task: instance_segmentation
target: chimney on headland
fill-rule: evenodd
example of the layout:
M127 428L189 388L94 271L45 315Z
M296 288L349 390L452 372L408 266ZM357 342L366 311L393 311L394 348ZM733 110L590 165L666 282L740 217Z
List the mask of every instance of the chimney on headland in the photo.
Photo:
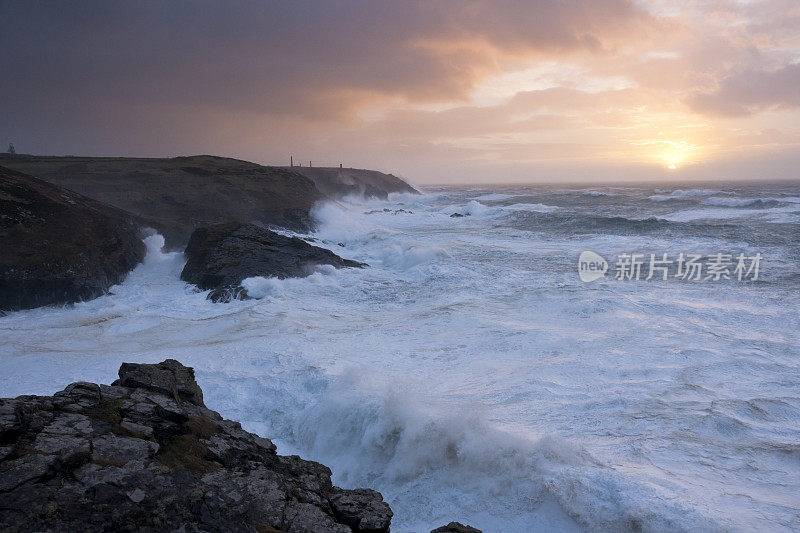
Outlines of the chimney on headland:
M312 163L310 159L309 164L308 166L311 167L312 166L311 162Z
M293 167L293 156L290 155L290 167Z
M342 163L340 163L340 167L338 168L342 169Z
M16 152L13 143L9 143L8 150L8 154L14 155Z

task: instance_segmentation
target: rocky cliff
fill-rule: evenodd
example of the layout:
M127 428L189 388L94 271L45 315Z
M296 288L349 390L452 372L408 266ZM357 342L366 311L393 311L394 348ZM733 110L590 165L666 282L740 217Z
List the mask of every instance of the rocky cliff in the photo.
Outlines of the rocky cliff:
M0 531L143 531L318 532L322 533L387 532L393 514L378 492L367 489L345 490L331 485L331 472L326 466L294 456L279 456L272 442L242 429L240 425L205 407L193 370L171 359L155 365L123 364L113 385L74 383L50 397L25 396L0 400Z
M57 157L0 154L0 164L32 175L136 215L143 226L153 227L164 236L169 247L178 248L184 246L195 228L204 225L231 221L254 222L297 230L308 230L311 223L309 212L313 205L324 197L312 180L290 169L269 167L234 159L211 156L198 156L155 159L132 158Z
M94 298L106 292L110 286L120 282L131 269L143 258L145 251L137 225L127 213L24 174L0 166L0 282L0 311L26 309L46 305L69 303Z
M391 192L417 193L415 189L397 177L375 171L356 169L289 167L271 167L240 160L206 155L186 157L157 158L63 157L0 154L0 164L34 176L129 212L137 217L142 225L155 228L165 237L168 248L183 248L194 229L204 225L233 221L279 226L294 230L309 230L312 224L310 210L317 201L327 198L335 199L350 194L384 198Z
M297 172L312 180L318 189L329 198L337 199L348 195L386 199L390 193L404 193L419 194L417 190L406 182L391 174L387 174L372 170L348 168L316 167L290 167L293 171Z

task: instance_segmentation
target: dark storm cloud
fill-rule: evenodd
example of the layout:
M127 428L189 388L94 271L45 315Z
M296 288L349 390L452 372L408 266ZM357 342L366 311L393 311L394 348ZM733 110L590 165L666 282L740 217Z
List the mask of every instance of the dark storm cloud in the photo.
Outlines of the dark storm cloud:
M508 164L522 178L540 179L543 159L574 167L581 176L585 165L665 163L673 146L690 146L687 162L726 157L752 149L772 161L772 150L796 151L798 42L796 28L800 13L795 0L706 0L702 2L618 0L495 0L216 2L85 1L72 3L0 0L0 142L14 141L21 152L51 154L158 156L212 153L268 163L286 162L290 155L323 163L371 166L429 181L485 179L487 165ZM757 133L772 128L780 133L773 142L739 133ZM698 112L722 117L748 115L743 121L698 117ZM778 116L757 111L796 106Z
M293 113L308 117L347 116L361 102L380 97L400 97L413 101L442 101L462 98L478 79L499 69L504 58L544 52L597 51L614 47L621 32L637 32L653 20L626 0L572 0L557 2L435 1L421 2L158 2L0 3L0 68L4 78L0 89L3 105L75 106L83 110L91 103L200 105L275 113Z

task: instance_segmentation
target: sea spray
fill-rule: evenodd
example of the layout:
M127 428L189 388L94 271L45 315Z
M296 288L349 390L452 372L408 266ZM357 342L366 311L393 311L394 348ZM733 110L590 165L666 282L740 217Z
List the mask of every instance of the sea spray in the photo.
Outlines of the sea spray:
M159 239L150 237L148 258L106 296L66 308L48 308L9 314L0 320L0 390L3 396L50 393L75 380L109 382L122 361L156 362L171 357L193 367L208 402L228 417L275 440L281 453L297 453L330 465L338 482L373 486L384 493L394 509L393 531L424 531L456 518L488 531L617 530L791 530L796 518L800 468L792 452L800 442L797 362L798 290L796 223L769 217L797 217L800 207L781 200L779 212L765 206L705 206L703 198L798 198L798 190L779 186L683 197L680 203L651 201L652 188L609 188L610 197L584 196L584 189L438 189L436 193L386 202L341 202L318 207L319 232L303 236L371 266L367 268L316 272L304 279L250 279L245 282L259 299L216 304L179 278L184 255L161 252ZM581 250L595 250L607 257L633 251L714 253L734 248L765 255L764 281L757 284L694 284L655 280L632 283L605 280L588 286L579 280L575 265ZM476 215L459 219L448 216L469 206L476 194L514 194L476 206ZM666 222L664 216L691 210L713 211L719 218ZM556 207L549 212L521 209L525 204ZM730 216L715 209L749 212L749 216Z

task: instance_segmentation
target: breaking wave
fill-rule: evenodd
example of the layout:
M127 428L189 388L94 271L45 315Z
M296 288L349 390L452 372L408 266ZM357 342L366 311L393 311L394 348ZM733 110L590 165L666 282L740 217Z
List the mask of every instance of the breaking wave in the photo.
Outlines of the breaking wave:
M724 191L709 189L692 189L686 190L678 189L666 194L658 194L650 196L649 199L655 201L665 201L706 196L722 193Z
M596 201L581 189L574 192L520 190L518 195L480 191L487 206L473 197L476 191L438 189L434 195L392 197L389 202L354 200L317 205L315 243L371 266L363 269L320 268L303 279L250 278L243 283L252 300L215 304L178 278L185 259L181 253L164 253L160 236L147 237L147 259L107 296L66 308L48 308L9 314L0 320L0 389L3 397L26 393L48 394L74 380L112 381L121 361L155 362L170 357L195 367L208 406L277 442L279 453L297 453L332 467L335 482L348 487L369 486L381 491L394 510L393 532L425 531L455 519L489 531L537 531L792 530L798 514L800 423L798 317L797 229L728 214L762 212L760 204L707 204L693 215L648 198L650 188ZM730 252L734 246L765 255L764 284L579 282L574 264L582 249L603 253L633 247L652 252ZM763 209L771 216L797 216L790 208L797 193L768 192L780 205ZM666 196L718 202L720 191L663 191ZM451 219L454 211L471 216Z

